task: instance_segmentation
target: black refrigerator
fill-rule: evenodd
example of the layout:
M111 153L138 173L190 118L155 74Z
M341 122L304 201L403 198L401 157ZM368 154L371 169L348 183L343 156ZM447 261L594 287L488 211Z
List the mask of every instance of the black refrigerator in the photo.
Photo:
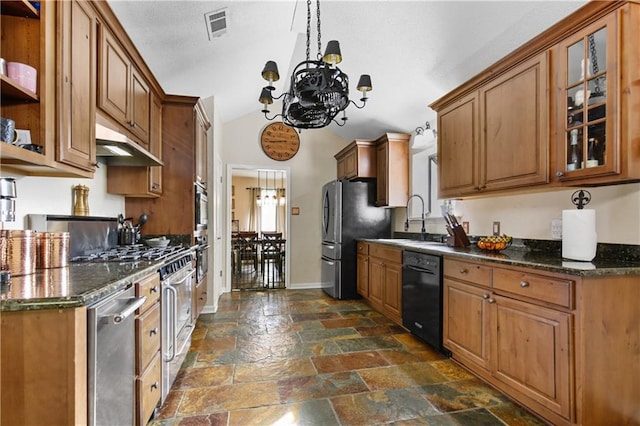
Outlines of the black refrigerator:
M322 189L322 251L321 284L324 291L335 299L355 299L360 297L357 293L357 239L391 238L391 214L390 209L375 207L376 191L376 181L357 181L337 180L326 183Z

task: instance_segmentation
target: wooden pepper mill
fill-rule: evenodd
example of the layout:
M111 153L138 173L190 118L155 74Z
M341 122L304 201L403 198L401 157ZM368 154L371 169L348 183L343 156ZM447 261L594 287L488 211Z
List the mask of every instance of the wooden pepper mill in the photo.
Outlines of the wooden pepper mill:
M88 216L89 212L88 197L89 187L82 185L77 185L73 187L75 201L74 206L74 210L73 214L76 216Z

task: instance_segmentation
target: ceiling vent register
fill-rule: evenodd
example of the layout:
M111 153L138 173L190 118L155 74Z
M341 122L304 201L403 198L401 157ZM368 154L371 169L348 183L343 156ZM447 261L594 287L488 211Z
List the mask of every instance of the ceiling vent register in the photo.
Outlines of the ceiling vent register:
M218 37L226 33L228 25L228 15L227 8L223 8L204 14L209 40L211 40L216 37Z

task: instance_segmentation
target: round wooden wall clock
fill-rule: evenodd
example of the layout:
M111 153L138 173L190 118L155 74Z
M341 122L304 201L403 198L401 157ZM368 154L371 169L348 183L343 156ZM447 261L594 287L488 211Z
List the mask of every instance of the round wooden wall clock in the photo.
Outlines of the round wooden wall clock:
M276 122L266 126L261 135L261 146L266 155L274 160L283 161L290 159L298 152L300 144L298 132L295 129L280 122Z

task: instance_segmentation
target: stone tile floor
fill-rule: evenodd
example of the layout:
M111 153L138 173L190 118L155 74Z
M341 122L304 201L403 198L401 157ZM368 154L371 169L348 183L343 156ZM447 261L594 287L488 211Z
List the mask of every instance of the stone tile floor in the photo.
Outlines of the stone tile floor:
M196 325L191 348L165 403L151 425L350 425L545 425L540 420L436 351L360 301L336 301L319 290L274 290L266 292L231 292L220 297L218 313L201 315Z

